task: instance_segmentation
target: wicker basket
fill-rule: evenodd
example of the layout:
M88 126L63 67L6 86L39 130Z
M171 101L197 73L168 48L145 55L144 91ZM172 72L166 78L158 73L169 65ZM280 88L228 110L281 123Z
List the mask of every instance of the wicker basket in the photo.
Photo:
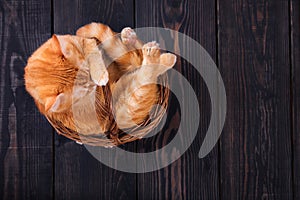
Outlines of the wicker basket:
M107 132L103 134L91 135L84 135L79 133L64 126L61 122L49 117L47 117L48 120L58 133L62 135L79 143L94 146L98 146L111 147L115 146L136 140L142 138L155 128L156 128L162 119L166 111L168 105L170 92L168 86L168 78L166 73L158 78L159 96L157 104L161 105L161 107L157 106L153 112L150 120L149 116L143 123L139 125L126 130L120 130L117 126L112 113L112 108L111 99L106 99L107 103L108 111L107 115L108 115L111 122L111 126ZM105 93L110 93L109 89L105 89ZM106 96L111 96L110 94Z

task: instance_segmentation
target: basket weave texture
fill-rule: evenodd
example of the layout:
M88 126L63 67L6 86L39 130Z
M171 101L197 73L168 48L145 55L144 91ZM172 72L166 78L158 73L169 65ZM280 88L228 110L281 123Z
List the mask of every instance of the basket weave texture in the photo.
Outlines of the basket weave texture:
M102 134L89 135L85 135L81 134L75 130L65 127L61 122L54 119L48 116L47 118L51 125L54 127L58 134L60 134L66 137L79 143L95 146L111 147L130 142L142 138L154 129L155 129L162 119L166 112L168 105L169 99L169 95L170 91L168 87L168 79L167 74L159 76L157 86L159 89L159 95L157 104L161 106L155 106L151 113L151 117L149 116L143 123L131 128L124 130L120 130L117 125L114 119L112 112L112 103L111 99L107 98L106 100L107 104L107 114L111 123L110 127L108 131ZM105 96L110 97L111 92L108 88L110 87L105 87L104 91L107 95Z

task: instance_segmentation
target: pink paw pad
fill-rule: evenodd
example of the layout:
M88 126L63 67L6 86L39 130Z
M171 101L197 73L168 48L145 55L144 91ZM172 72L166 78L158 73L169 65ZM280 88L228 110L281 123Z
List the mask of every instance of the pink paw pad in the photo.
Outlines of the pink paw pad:
M143 47L142 49L143 53L145 56L156 57L160 55L160 51L159 44L157 42L153 41L153 42L146 43Z
M123 29L121 33L121 37L122 41L125 45L134 45L137 39L137 37L135 31L129 27L127 27Z

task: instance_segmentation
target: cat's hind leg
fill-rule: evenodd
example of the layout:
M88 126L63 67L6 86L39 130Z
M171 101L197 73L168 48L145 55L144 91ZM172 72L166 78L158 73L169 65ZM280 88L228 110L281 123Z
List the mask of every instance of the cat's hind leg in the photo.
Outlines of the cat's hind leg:
M113 99L115 119L117 123L120 128L128 128L139 124L143 122L149 115L153 105L157 104L158 97L158 93L157 80L158 76L164 73L169 69L173 67L176 61L176 56L172 54L161 54L159 46L156 42L151 42L144 45L142 50L143 54L143 62L141 67L133 72L124 74L117 82L113 91Z
M140 66L143 58L142 57L141 49L143 44L141 41L139 41L133 29L127 27L122 30L120 35L110 29L110 27L100 23L91 23L82 27L77 30L76 35L82 37L96 39L102 48L110 59L118 64L118 66L122 66L122 71L130 71Z

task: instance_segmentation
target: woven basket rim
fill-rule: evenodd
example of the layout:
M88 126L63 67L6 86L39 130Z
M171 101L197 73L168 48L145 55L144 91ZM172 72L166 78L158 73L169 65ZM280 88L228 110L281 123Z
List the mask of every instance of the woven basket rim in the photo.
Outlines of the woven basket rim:
M81 134L76 131L66 127L60 122L48 116L45 116L49 122L54 128L58 134L62 135L78 143L85 144L92 146L96 146L111 147L126 143L131 142L135 140L143 138L146 135L151 131L156 128L165 114L168 106L170 92L168 82L168 78L167 74L162 74L158 79L159 97L157 103L162 106L160 108L158 105L152 114L152 118L146 119L142 124L122 131L118 128L116 123L113 118L112 125L106 133L101 134L89 135L85 135ZM112 112L107 114L112 116Z

